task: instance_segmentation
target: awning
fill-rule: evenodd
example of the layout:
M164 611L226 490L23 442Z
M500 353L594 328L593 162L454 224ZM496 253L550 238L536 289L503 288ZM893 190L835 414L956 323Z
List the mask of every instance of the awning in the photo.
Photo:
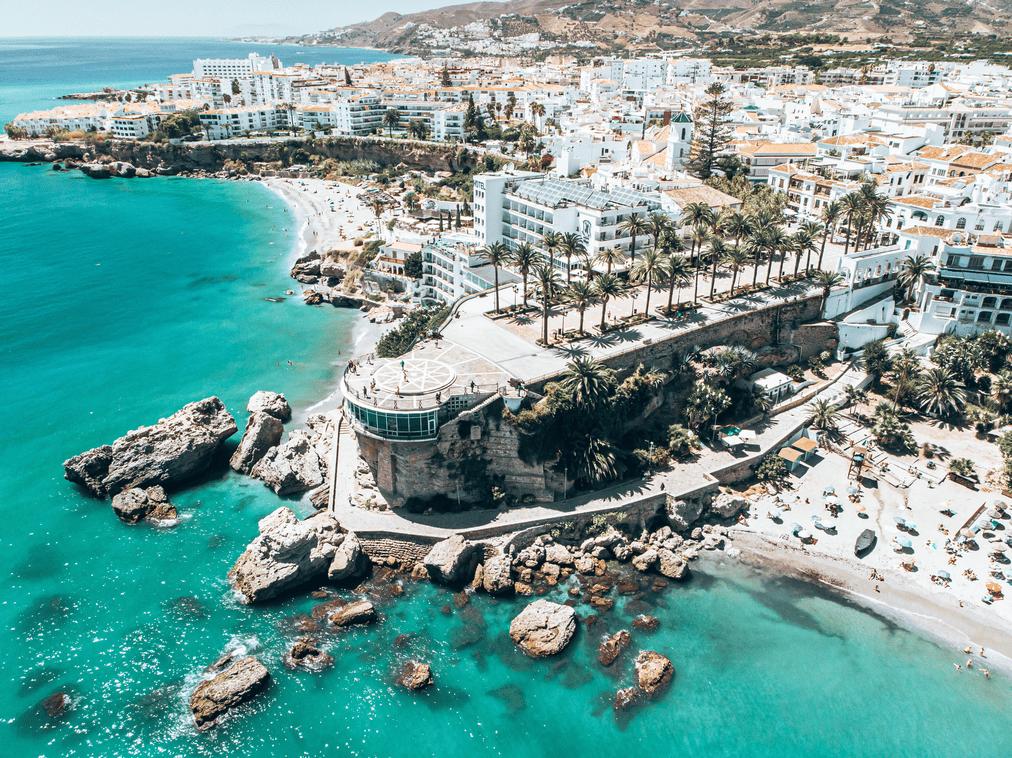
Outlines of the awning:
M793 448L788 447L786 448L782 448L778 453L779 457L784 459L791 463L795 463L803 456L802 452Z
M791 444L793 447L806 453L808 453L818 448L818 443L813 439L803 437Z
M756 440L757 434L754 430L744 429L739 432L739 438L746 441L751 441Z
M725 446L730 447L744 445L745 441L739 437L735 436L722 436L721 441Z

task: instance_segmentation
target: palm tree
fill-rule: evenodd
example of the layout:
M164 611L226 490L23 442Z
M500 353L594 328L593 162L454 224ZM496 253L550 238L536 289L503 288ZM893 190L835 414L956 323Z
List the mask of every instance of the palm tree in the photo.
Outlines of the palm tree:
M561 251L565 254L567 261L567 282L571 282L571 261L574 254L578 256L582 255L585 249L585 246L581 236L575 233L570 232L563 235L561 239Z
M635 261L636 242L637 236L650 233L651 227L648 221L637 213L633 213L619 224L619 229L629 234L631 238L630 249L630 263Z
M613 265L619 265L625 261L626 257L620 248L605 248L598 253L595 259L595 263L606 265L606 273L611 275Z
M831 239L835 231L836 226L841 218L843 211L842 204L838 201L834 200L824 204L821 213L820 218L823 224L823 229L822 240L818 262L816 268L821 269L827 238Z
M629 276L636 281L646 281L647 287L647 295L645 307L645 313L649 318L650 312L650 297L655 278L663 277L667 269L667 258L660 250L652 249L645 252L632 268Z
M806 261L806 272L810 271L811 267L811 255L815 248L815 240L823 230L822 226L816 222L808 221L803 224L801 230L796 235L803 252L807 252ZM797 278L800 262L800 253L795 266L794 275Z
M765 282L768 286L771 275L774 256L779 251L782 257L788 238L783 228L777 225L773 225L768 227L764 235L764 245L770 257ZM781 269L783 259L781 256Z
M374 197L369 201L369 205L373 211L378 220L385 205L385 203L380 198Z
M692 251L696 252L694 295L694 304L698 302L698 283L702 257L702 246L712 236L708 226L701 224L697 224L692 231ZM690 259L693 254L690 253Z
M540 295L541 300L543 324L542 341L544 345L548 347L548 314L550 303L561 287L561 278L555 268L547 263L540 263L535 266L533 271Z
M599 328L602 332L604 331L608 302L613 299L617 299L625 296L626 290L622 282L613 274L607 273L600 276L596 279L594 284L596 296L602 303L602 309L601 320Z
M666 277L668 284L668 297L667 312L670 317L673 305L673 295L676 288L680 290L688 284L691 279L691 268L687 259L680 254L681 250L673 247L668 255ZM679 239L678 244L683 248Z
M533 116L539 121L546 114L546 109L544 105L539 102L535 102L531 107L531 111ZM542 126L538 126L539 132L542 130Z
M857 408L864 405L868 399L868 393L857 385L850 384L845 387L844 391L849 403L854 410L854 414L856 417Z
M579 331L582 335L584 331L584 317L586 309L598 302L597 293L594 286L589 282L579 280L570 284L566 291L569 298L577 308L580 317L579 324Z
M528 297L527 285L529 273L539 264L542 258L540 252L529 243L521 243L512 253L509 260L509 264L520 273L522 279L523 293L523 304L526 309Z
M661 243L662 236L673 229L673 223L669 216L659 211L654 211L649 214L648 220L650 227L650 232L653 238L653 249L657 250Z
M996 375L991 385L991 391L995 402L1002 411L1004 412L1012 398L1012 373L1008 370L1003 370Z
M713 215L713 211L708 204L701 202L694 202L686 205L682 212L682 223L693 227L699 224L709 225Z
M710 242L709 249L709 253L711 260L712 267L711 274L711 283L710 296L711 302L714 296L716 277L718 265L723 262L728 252L728 248L725 242L719 238L715 238Z
M419 204L418 195L414 192L409 192L403 197L403 202L409 213L418 208Z
M545 232L542 237L542 242L545 252L548 256L550 264L554 266L555 253L563 246L563 235L557 232L549 230Z
M918 383L919 395L921 406L925 411L936 414L941 417L956 413L965 403L966 396L965 385L957 379L954 373L948 369L939 366L935 366L925 371Z
M853 227L853 222L859 217L866 207L866 197L859 191L855 191L847 194L841 199L842 210L842 214L848 223L844 254L846 256L849 249L851 232Z
M892 365L892 372L897 375L896 391L893 398L893 402L898 403L901 392L904 384L908 378L916 379L920 372L921 366L919 357L915 351L911 348L904 348L893 358Z
M388 108L384 114L381 122L388 128L388 136L392 136L392 130L399 125L400 119L400 112L395 108Z
M735 248L739 247L741 240L748 237L754 228L754 222L751 216L740 211L733 211L726 219L724 225L724 229L734 240L734 244Z
M566 364L566 370L562 378L561 384L563 388L573 393L573 398L578 406L592 409L609 397L612 389L616 383L615 371L593 358L585 356L580 356Z
M731 268L732 272L731 294L733 295L739 271L749 264L751 257L749 251L745 248L737 245L728 252L725 261L727 266Z
M907 256L903 263L899 278L900 283L907 287L906 300L912 302L915 287L919 284L928 273L932 272L934 267L930 259L922 254L915 257L911 256Z
M498 272L500 267L503 267L509 263L511 256L511 252L507 246L499 241L484 248L482 254L488 265L493 265L494 273L495 299L495 310L500 311L499 300L499 281Z
M747 248L753 253L754 259L754 266L752 287L756 287L758 271L760 264L762 254L766 248L765 243L765 237L767 233L768 227L754 227L745 244Z
M599 429L593 433L582 436L574 445L573 464L577 480L591 486L596 486L618 477L620 470L617 450Z
M822 295L820 307L820 311L824 309L826 300L828 297L832 288L843 281L843 275L837 272L831 272L819 269L815 274L813 278L815 285L822 288Z
M830 401L825 399L818 399L809 405L810 418L809 423L819 429L826 431L832 431L837 429L837 424L839 419L842 415L838 406Z

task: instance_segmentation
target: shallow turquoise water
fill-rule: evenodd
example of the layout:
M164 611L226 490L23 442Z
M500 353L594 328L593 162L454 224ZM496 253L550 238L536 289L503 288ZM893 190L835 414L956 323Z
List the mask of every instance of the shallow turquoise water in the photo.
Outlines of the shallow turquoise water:
M625 723L615 720L609 698L630 680L627 655L608 673L595 663L599 635L581 631L562 659L533 662L517 654L505 632L521 604L476 597L466 610L442 614L451 594L429 584L407 584L402 599L381 599L382 623L322 639L337 665L323 673L289 673L280 660L293 635L283 619L312 607L307 592L255 609L235 604L224 577L264 516L284 501L251 480L219 472L173 497L184 520L171 530L121 524L106 503L85 498L61 476L64 458L163 417L191 400L217 393L240 420L247 397L259 388L282 391L301 409L325 396L353 338L354 312L264 301L292 286L284 260L291 252L290 219L279 200L258 185L172 179L95 181L38 167L0 164L0 268L5 286L0 306L0 371L7 424L0 446L0 557L0 677L0 735L6 756L288 756L345 754L367 756L609 756L633 751L669 756L947 756L1000 752L1012 724L1009 680L954 672L955 656L899 628L798 583L765 579L740 568L719 569L646 600L663 626L653 635L634 632L634 649L655 649L671 657L678 672L670 692ZM201 671L227 648L241 644L256 652L275 675L268 691L214 732L198 735L189 723L186 700ZM438 686L419 697L393 687L393 673L408 655L433 662ZM37 703L57 690L74 692L74 707L60 723L39 714ZM627 627L632 616L620 608L604 618L612 630ZM405 648L393 644L399 634L415 635Z

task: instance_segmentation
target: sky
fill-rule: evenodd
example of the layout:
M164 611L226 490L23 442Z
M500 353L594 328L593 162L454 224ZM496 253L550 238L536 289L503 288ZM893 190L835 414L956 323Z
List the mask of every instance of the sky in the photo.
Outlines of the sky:
M31 3L12 3L4 9L0 37L53 36L236 36L303 34L374 19L387 12L410 13L463 2L468 0L379 0L375 3L356 0L176 0L156 3L115 0L48 0L43 13Z

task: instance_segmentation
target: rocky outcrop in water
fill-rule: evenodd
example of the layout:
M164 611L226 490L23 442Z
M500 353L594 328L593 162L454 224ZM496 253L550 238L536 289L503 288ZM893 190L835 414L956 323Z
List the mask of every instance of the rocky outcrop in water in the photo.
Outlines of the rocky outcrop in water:
M257 391L250 399L247 406L248 414L266 413L284 422L291 420L292 412L284 394L267 391Z
M275 448L280 444L284 431L283 421L267 412L252 412L248 418L242 438L230 461L231 469L241 473L250 474L271 448Z
M420 691L432 685L434 681L432 674L431 667L427 664L414 661L408 661L404 666L396 681L398 685L412 691Z
M148 518L155 520L171 520L177 518L177 513L175 508L169 501L163 487L155 485L146 489L134 488L115 495L112 500L112 508L120 519L128 523L135 523Z
M498 554L485 561L482 571L482 586L485 591L491 594L504 594L512 592L514 587L511 570L511 557L504 554Z
M605 666L610 666L616 660L623 650L629 646L631 642L631 636L628 631L623 630L616 633L602 642L599 646L598 653L598 659L601 664Z
M358 538L353 532L348 532L342 539L335 552L328 570L328 580L338 582L361 575L367 567L368 559L361 547L361 543Z
M655 698L666 689L674 675L674 669L670 659L658 653L651 651L641 651L635 659L635 669L636 685L645 693L648 698Z
M469 542L458 534L436 544L425 557L424 564L430 577L435 581L447 583L458 583L465 580L477 545Z
M305 582L329 568L341 537L338 522L327 512L319 512L301 522L289 508L281 507L260 521L258 527L260 535L251 542L229 573L229 579L249 604L272 598Z
M531 604L512 620L510 627L510 637L527 655L537 658L555 655L561 652L572 638L576 627L574 610L570 607L542 599Z
M371 602L365 601L361 601L340 608L328 616L328 621L332 626L343 627L367 624L374 622L377 618L375 608Z
M316 647L317 639L306 637L297 640L291 649L286 653L284 661L286 668L293 669L303 669L313 671L318 671L333 665L335 659Z
M211 728L217 723L217 719L233 708L247 701L264 688L270 678L270 673L260 662L250 656L239 660L218 673L210 680L199 684L190 698L189 706L198 730L205 731Z
M237 431L236 423L216 396L186 405L173 415L153 426L138 428L111 444L87 451L64 462L65 477L100 498L117 494L127 489L179 483L206 470L225 441Z
M288 441L267 451L251 471L252 476L263 480L266 485L279 495L285 495L317 487L325 481L328 471L328 460L333 440L334 427L332 417L314 414L306 419L308 430L295 430L290 433Z

